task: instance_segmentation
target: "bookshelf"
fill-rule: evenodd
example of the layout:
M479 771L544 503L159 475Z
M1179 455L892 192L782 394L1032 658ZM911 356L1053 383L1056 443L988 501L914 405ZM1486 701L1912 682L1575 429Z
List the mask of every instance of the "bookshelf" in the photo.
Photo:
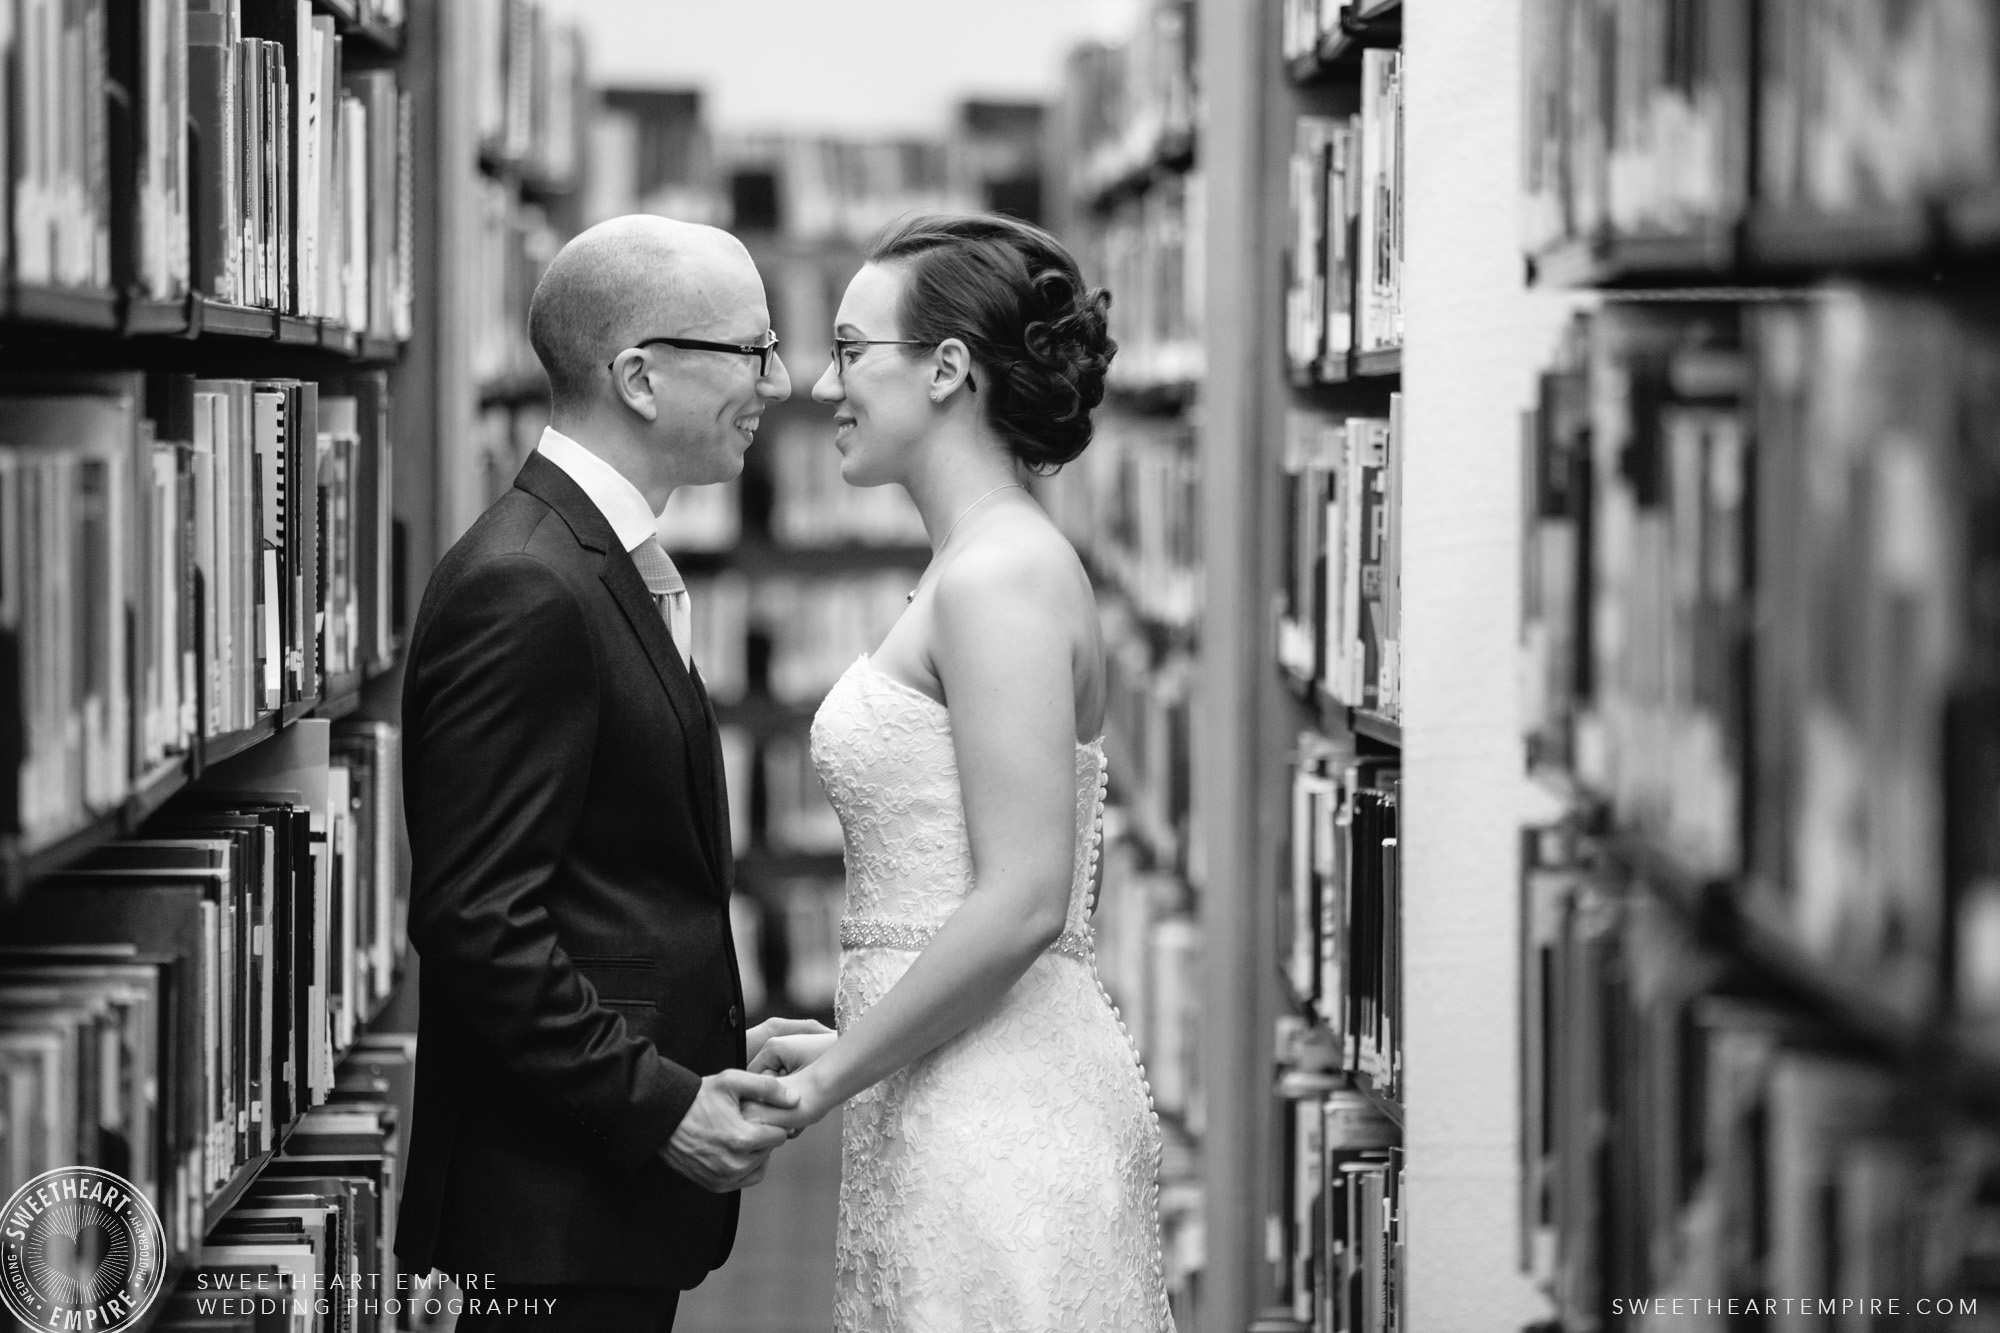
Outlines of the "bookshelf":
M1163 1137L1160 1216L1168 1291L1180 1328L1194 1327L1203 1297L1204 1178L1217 1095L1202 1062L1207 895L1192 783L1192 730L1202 694L1201 456L1204 404L1203 245L1207 143L1196 131L1195 6L1177 1L1144 5L1124 39L1081 47L1070 56L1052 122L1048 222L1075 251L1087 281L1112 290L1111 333L1119 344L1089 450L1057 476L1035 483L1036 494L1082 556L1098 591L1107 655L1106 749L1110 788L1093 926L1099 974L1145 1064Z
M1542 348L1558 332L1566 301L1523 289L1518 246L1490 214L1518 188L1519 14L1511 4L1464 12L1390 3L1202 4L1182 16L1194 38L1200 191L1186 221L1195 367L1185 386L1148 374L1117 387L1068 493L1050 488L1100 581L1117 677L1186 656L1132 713L1142 752L1185 780L1181 838L1142 788L1108 847L1098 930L1104 972L1143 975L1132 920L1179 921L1190 937L1201 1117L1192 1137L1202 1243L1181 1326L1266 1333L1359 1328L1519 1326L1540 1308L1516 1265L1515 1175L1515 1021L1514 902L1520 808L1540 790L1521 773L1512 673L1519 485L1509 471ZM1071 108L1059 126L1071 209L1062 226L1126 305L1151 309L1159 281L1118 233L1157 234L1144 209L1168 177L1144 151L1147 117L1121 124L1095 88L1121 86L1115 58L1092 47L1073 58ZM1165 440L1185 449L1190 564L1200 570L1193 617L1158 616L1160 573L1180 556L1167 522ZM1148 367L1155 320L1121 331L1121 363ZM1155 580L1145 596L1128 586L1140 570Z
M6 58L17 76L1 234L0 564L6 790L0 811L0 992L9 1014L0 1060L0 1165L7 1193L43 1167L82 1161L134 1173L168 1228L161 1293L135 1327L168 1330L200 1318L182 1282L240 1259L217 1250L245 1234L247 1210L339 1208L347 1249L326 1262L393 1277L394 1160L410 1097L411 1043L380 1031L407 1002L396 695L403 615L432 558L428 512L440 450L424 423L437 399L433 270L440 202L424 171L435 147L441 7L426 0L148 0L67 7L46 26L6 25ZM64 118L81 127L72 154L33 159L23 137ZM302 1165L332 1125L346 1135L338 1164ZM39 44L92 28L103 42L72 42L63 61ZM344 1326L388 1330L400 1320L363 1312ZM80 1079L84 1051L112 1077ZM235 98L247 86L265 90L261 111ZM80 1117L45 1116L44 1093ZM221 151L223 131L260 162Z
M1551 346L1523 447L1522 616L1525 751L1548 802L1522 835L1522 933L1524 1082L1549 1090L1522 1103L1521 1266L1544 1293L1548 1329L1637 1327L1596 1302L1614 1288L1648 1298L1698 1281L1742 1297L1886 1295L1917 1284L1951 1304L1948 1328L1988 1289L1990 1204L1952 1185L2000 1150L1988 927L1996 716L1992 610L1974 590L1991 577L1995 454L1989 402L1996 357L1989 208L2000 166L1990 134L1954 135L1955 116L2000 91L1990 11L1933 9L1901 27L1884 4L1860 4L1842 25L1772 4L1727 11L1682 92L1617 106L1611 124L1555 107L1613 61L1649 89L1663 79L1640 35L1607 33L1551 58L1568 5L1526 5L1528 277L1539 285L1601 289L1600 301ZM1581 1036L1591 1030L1631 1033L1631 1062L1595 1057ZM1647 122L1685 110L1706 139L1700 154ZM1630 1145L1593 1185L1583 1160L1601 1141ZM1616 173L1602 169L1606 140L1624 146ZM1722 105L1755 105L1758 114L1716 119ZM1647 440L1621 472L1614 451ZM1620 1100L1644 1077L1650 1103ZM1594 1130L1581 1117L1620 1105Z

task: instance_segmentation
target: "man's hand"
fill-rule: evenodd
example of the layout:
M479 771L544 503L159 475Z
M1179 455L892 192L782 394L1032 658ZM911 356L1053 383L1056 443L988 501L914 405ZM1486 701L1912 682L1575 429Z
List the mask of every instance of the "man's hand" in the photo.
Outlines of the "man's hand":
M701 1089L663 1152L668 1165L701 1187L715 1193L733 1192L754 1184L762 1177L769 1153L787 1140L785 1128L753 1122L744 1115L745 1102L789 1109L797 1105L797 1094L772 1077L729 1068L702 1080Z
M830 1034L833 1030L815 1020L779 1017L771 1017L746 1032L746 1063L753 1069L757 1069L757 1060L767 1041L775 1037L821 1034Z
M750 1072L783 1075L795 1073L809 1065L830 1049L838 1039L836 1032L820 1031L772 1036L749 1064Z

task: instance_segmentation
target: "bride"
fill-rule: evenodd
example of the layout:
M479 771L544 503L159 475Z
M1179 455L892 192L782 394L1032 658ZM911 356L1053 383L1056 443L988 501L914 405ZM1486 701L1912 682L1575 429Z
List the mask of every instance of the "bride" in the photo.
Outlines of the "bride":
M857 659L830 692L812 724L812 757L843 824L848 866L836 1034L774 1037L751 1068L778 1073L799 1099L793 1111L746 1104L745 1113L798 1131L844 1103L835 1328L845 1333L941 1333L951 1330L1171 1333L1157 1226L1159 1130L1135 1050L1095 976L1088 917L1103 812L1105 673L1093 592L1078 557L1022 484L1079 456L1115 345L1106 334L1107 293L1085 290L1076 263L1051 235L1006 217L920 217L900 223L874 246L837 312L832 364L812 392L835 409L843 479L856 486L903 485L933 538L933 558L904 613L874 653Z

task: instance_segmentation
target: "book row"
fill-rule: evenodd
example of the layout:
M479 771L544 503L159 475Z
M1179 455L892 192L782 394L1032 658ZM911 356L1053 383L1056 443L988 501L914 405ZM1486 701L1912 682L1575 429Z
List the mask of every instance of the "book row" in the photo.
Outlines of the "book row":
M143 837L108 844L81 864L40 884L10 911L0 965L0 1155L8 1192L54 1166L94 1165L124 1174L145 1193L166 1226L171 1254L184 1256L200 1241L206 1204L245 1164L277 1147L291 1124L332 1092L336 1062L393 987L407 908L398 852L398 736L389 724L306 721L221 771L219 780L182 793L150 821Z
M2000 16L1980 0L1941 0L1913 6L1878 0L1799 6L1780 0L1706 0L1668 8L1630 0L1536 0L1526 7L1524 174L1530 252L1566 241L1606 238L1710 239L1703 265L1726 257L1726 229L1752 211L1778 216L1891 220L1915 216L1921 243L1921 209L1989 192L2000 182L2000 135L1993 129L2000 102Z
M1192 728L1199 669L1198 656L1180 647L1157 649L1120 600L1105 598L1100 602L1106 647L1105 751L1112 787L1127 815L1131 837L1142 843L1159 866L1200 877L1193 811Z
M1388 417L1334 417L1297 409L1287 415L1284 461L1286 570L1278 624L1279 666L1301 687L1322 689L1336 702L1391 718L1400 717L1400 636L1402 535L1402 397L1392 393Z
M1576 324L1542 390L1525 466L1523 675L1531 761L1607 803L1612 819L1693 879L1726 881L1746 914L1907 1023L1949 1014L1966 1026L1990 1029L2000 1007L2000 915L1991 814L2000 784L2000 709L1994 706L2000 611L1984 592L2000 574L2000 333L1977 298L1958 305L1905 293L1843 287L1793 301L1659 310L1616 304Z
M529 304L540 277L565 240L540 204L522 201L516 187L507 181L482 176L477 184L478 223L471 266L475 276L470 285L473 312L470 359L473 381L483 385L498 382L525 384L545 396L546 379L527 337ZM500 479L502 491L512 483L512 470Z
M1196 120L1195 10L1190 0L1151 0L1141 8L1130 37L1119 43L1081 45L1069 58L1057 114L1070 194L1089 200L1120 184L1142 177L1164 158L1191 150Z
M1120 804L1107 805L1102 857L1103 873L1091 914L1097 972L1142 1060L1157 1111L1174 1119L1185 1134L1199 1137L1204 1128L1198 1057L1201 933L1194 914L1195 900L1185 880L1171 870L1158 868L1148 849L1128 835L1132 819Z
M1300 735L1293 768L1290 821L1290 869L1279 906L1279 961L1296 1016L1311 1026L1311 1041L1324 1052L1320 1068L1362 1078L1383 1097L1399 1099L1402 1082L1402 899L1399 825L1400 771L1398 759L1360 755L1314 732Z
M1259 1328L1285 1327L1291 1333L1389 1333L1409 1327L1405 1316L1407 1275L1403 1213L1405 1159L1398 1129L1365 1096L1341 1086L1335 1077L1307 1067L1283 1070L1277 1086L1282 1125L1275 1164L1279 1170L1270 1229L1273 1284L1290 1322L1279 1326L1266 1315Z
M1550 1294L1565 1327L1640 1328L1653 1298L1695 1292L1734 1297L1737 1316L1763 1316L1770 1327L1864 1326L1887 1314L1867 1302L1898 1295L1909 1327L1971 1329L1978 1297L1990 1297L2000 1219L1986 1184L2000 1165L2000 1139L1989 1125L1962 1121L1905 1071L1878 1063L1804 1014L1773 1004L1759 977L1700 948L1690 923L1638 876L1567 826L1530 829L1524 836L1522 894L1522 1266ZM1697 1302L1674 1325L1706 1330L1740 1326L1721 1306Z
M308 0L11 1L0 24L0 45L18 76L7 116L11 226L3 230L17 282L174 300L192 291L219 302L334 320L356 332L407 339L411 321L411 109L391 70L345 67L345 40Z
M212 1333L384 1333L420 1325L405 1318L419 1304L448 1294L424 1275L399 1274L393 1248L401 1147L400 1106L407 1105L414 1078L414 1040L405 1034L361 1036L343 1063L327 1104L308 1110L235 1204L212 1224L174 1291L163 1296L154 1329Z
M1100 578L1113 584L1145 620L1181 632L1194 630L1201 606L1199 475L1194 423L1185 416L1162 417L1107 410L1097 416L1092 446L1057 478L1037 484L1036 493Z
M1201 174L1193 171L1163 177L1143 194L1122 200L1109 212L1078 228L1074 237L1086 279L1116 293L1110 309L1110 331L1119 346L1106 380L1111 388L1128 391L1185 390L1200 380L1204 363L1201 317L1204 282L1204 197Z
M834 1011L840 963L839 924L844 910L845 883L838 875L778 875L760 883L754 895L739 893L732 900L732 913L743 902L745 920L732 922L744 984L746 1008L754 1014L787 1008L800 1013L828 1014ZM762 999L751 996L754 986Z
M1287 361L1296 381L1338 381L1348 378L1351 355L1402 347L1401 269L1404 243L1404 181L1402 64L1400 51L1370 48L1361 54L1361 111L1348 117L1301 116L1297 122L1289 172L1290 239L1285 307Z
M468 16L476 75L473 93L475 130L483 156L513 166L541 188L561 190L573 186L579 174L589 109L582 38L574 25L552 22L546 5L537 0L471 0Z
M0 641L7 645L0 691L19 707L20 727L0 742L0 824L33 849L118 806L138 782L203 739L227 735L284 706L320 700L328 683L377 667L392 654L393 573L387 383L384 372L363 372L332 381L202 379L173 374L22 374L0 383Z

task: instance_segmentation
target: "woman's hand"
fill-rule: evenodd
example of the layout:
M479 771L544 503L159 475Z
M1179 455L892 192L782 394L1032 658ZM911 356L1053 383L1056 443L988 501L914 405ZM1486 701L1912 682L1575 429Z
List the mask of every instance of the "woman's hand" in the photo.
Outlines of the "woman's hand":
M760 1102L744 1101L742 1108L744 1118L755 1123L775 1125L786 1129L793 1138L823 1117L838 1104L831 1090L808 1064L778 1079L780 1087L797 1098L796 1106L787 1109ZM814 1041L823 1043L822 1049L814 1054L814 1059L833 1044L834 1037L810 1037L774 1038L774 1042Z
M810 1065L832 1047L838 1034L815 1023L811 1029L769 1036L749 1062L748 1072L790 1075Z
M780 1017L772 1017L758 1024L746 1033L746 1056L750 1070L760 1072L765 1068L757 1063L760 1055L769 1041L775 1038L820 1034L831 1036L834 1031L816 1020ZM789 1072L789 1067L779 1066L775 1072Z

